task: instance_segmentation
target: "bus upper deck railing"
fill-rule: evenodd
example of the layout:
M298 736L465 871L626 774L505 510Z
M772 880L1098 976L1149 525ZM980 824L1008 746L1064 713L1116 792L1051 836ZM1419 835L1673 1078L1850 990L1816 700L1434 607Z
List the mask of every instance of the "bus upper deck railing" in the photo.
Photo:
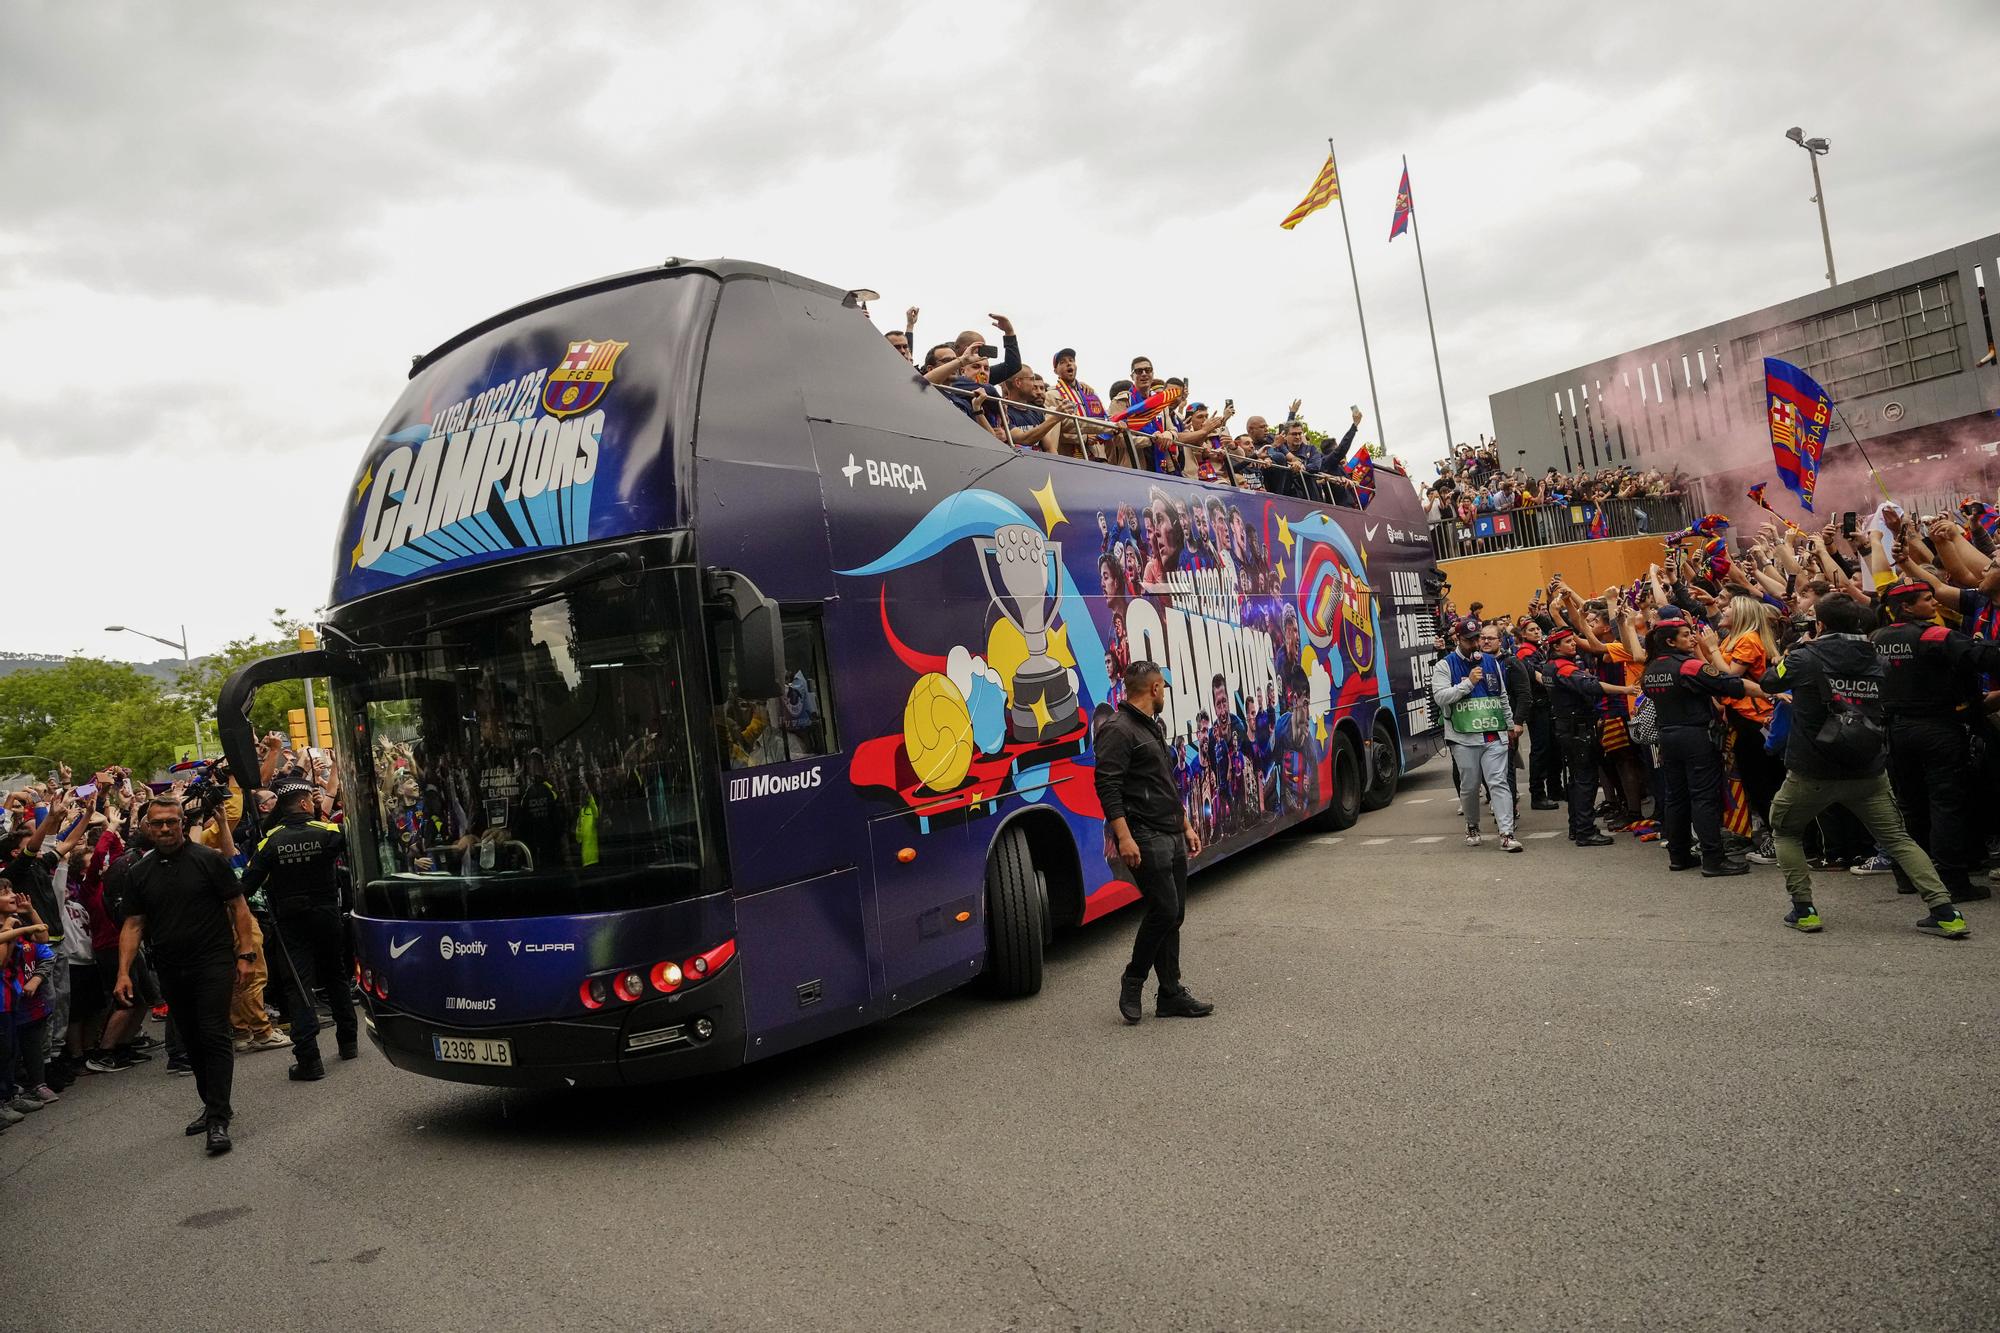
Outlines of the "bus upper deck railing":
M1296 465L1284 468L1230 449L1198 444L1176 444L1184 462L1182 472L1168 474L1325 502L1348 508L1360 507L1353 482L1344 476L1334 477ZM1151 457L1159 438L1101 418L1084 416L1041 404L1010 400L988 387L986 396L1003 409L1017 408L1060 419L1069 424L1052 430L1034 445L1014 446L1158 474ZM948 383L930 386L970 402L975 393ZM1205 464L1214 475L1203 474Z
M1434 519L1430 526L1437 559L1446 559L1600 539L1655 535L1665 538L1688 528L1700 514L1699 498L1692 495L1615 499L1590 503L1549 503L1476 514L1470 524L1455 514Z

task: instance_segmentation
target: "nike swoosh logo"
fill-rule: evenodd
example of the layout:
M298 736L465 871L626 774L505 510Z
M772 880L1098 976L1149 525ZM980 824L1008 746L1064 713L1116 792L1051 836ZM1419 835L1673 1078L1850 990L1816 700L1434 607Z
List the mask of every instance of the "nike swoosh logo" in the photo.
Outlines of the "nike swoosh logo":
M413 937L411 940L398 944L392 940L389 950L389 955L392 960L398 959L418 942L418 937Z

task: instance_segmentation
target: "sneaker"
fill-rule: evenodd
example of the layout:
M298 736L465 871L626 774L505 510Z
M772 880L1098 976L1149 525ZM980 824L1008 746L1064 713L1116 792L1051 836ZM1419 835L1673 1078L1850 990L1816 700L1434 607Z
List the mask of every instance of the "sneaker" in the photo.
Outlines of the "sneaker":
M116 1054L130 1064L151 1062L152 1056L143 1050L131 1045L119 1047Z
M31 1094L38 1100L45 1104L52 1104L61 1100L57 1092L45 1083L31 1090Z
M6 1104L12 1109L18 1112L31 1113L44 1109L44 1103L25 1090L18 1093Z
M170 1059L165 1067L169 1074L176 1076L192 1076L194 1072L191 1062L185 1059L174 1060Z
M1796 930L1808 933L1818 932L1823 929L1823 924L1813 905L1809 904L1801 905L1795 904L1784 920L1785 924Z
M1128 1025L1135 1025L1142 1021L1143 1013L1143 979L1136 983L1121 978L1121 984L1118 1006L1123 1021Z
M1518 853L1525 850L1523 845L1511 834L1503 834L1500 841L1500 846L1503 851L1509 853Z
M1966 938L1969 934L1969 925L1955 908L1933 909L1933 914L1916 923L1916 928L1923 932L1945 938ZM1940 910L1948 912L1948 916L1937 915Z
M250 1052L257 1052L284 1049L291 1047L290 1040L273 1029L261 1037L248 1041L241 1049Z
M1850 867L1848 873L1859 876L1894 874L1894 862L1887 856L1878 852L1869 858Z
M133 1067L135 1062L127 1056L117 1051L107 1051L94 1054L86 1060L84 1067L89 1071L100 1074L125 1071Z
M149 1015L152 1020L163 1022L168 1014L168 1006L164 1003L151 1008Z
M1184 988L1172 993L1162 993L1156 997L1155 1017L1183 1017L1196 1018L1208 1016L1214 1012L1215 1006L1211 1003L1200 1001Z
M0 1127L15 1125L26 1119L25 1115L14 1110L5 1103L0 1103Z
M1468 847L1481 847L1481 832L1477 826L1468 826L1465 842Z
M1745 854L1745 860L1750 864L1761 866L1771 866L1777 864L1777 858L1774 852L1753 849Z
M142 1032L125 1045L124 1049L134 1052L146 1051L156 1048L161 1045L160 1040Z

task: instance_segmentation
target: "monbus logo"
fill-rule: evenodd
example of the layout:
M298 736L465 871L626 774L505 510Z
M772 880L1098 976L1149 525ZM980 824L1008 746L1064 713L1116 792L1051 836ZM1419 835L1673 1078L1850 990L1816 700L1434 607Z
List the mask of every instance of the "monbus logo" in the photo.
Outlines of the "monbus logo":
M761 774L730 779L728 799L732 802L817 788L821 785L822 771L816 764L812 769L790 774Z

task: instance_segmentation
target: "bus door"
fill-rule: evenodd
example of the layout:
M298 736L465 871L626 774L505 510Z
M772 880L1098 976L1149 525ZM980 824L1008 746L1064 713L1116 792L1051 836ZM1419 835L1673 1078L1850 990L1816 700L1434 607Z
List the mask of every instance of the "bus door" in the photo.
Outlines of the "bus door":
M736 669L743 650L742 626L727 617L711 622L716 730L724 786L723 799L746 1009L747 1059L758 1059L866 1021L878 1014L870 963L871 917L854 838L861 832L837 739L819 608L783 608L781 692L776 697L746 698Z

